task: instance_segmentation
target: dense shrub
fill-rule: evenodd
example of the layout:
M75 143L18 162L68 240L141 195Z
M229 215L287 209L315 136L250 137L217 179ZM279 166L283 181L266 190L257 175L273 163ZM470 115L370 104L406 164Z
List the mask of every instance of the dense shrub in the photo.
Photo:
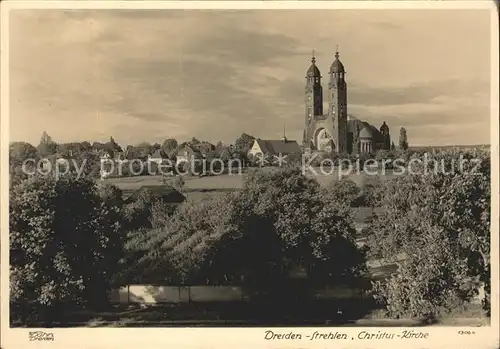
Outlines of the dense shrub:
M338 181L333 181L327 188L327 192L330 194L329 199L333 200L341 204L346 205L349 207L355 207L361 205L361 191L355 182L345 177Z
M119 208L111 201L102 198L93 182L83 179L77 179L67 176L56 181L50 177L34 176L14 187L10 194L10 284L11 320L27 323L33 320L33 313L47 322L59 312L82 307L99 308L107 304L107 291L111 286L109 280L118 268L118 261L121 257L123 240Z
M152 228L156 226L166 219L170 215L175 211L175 205L166 203L154 196L152 192L144 189L134 201L126 203L123 208L126 222L126 229L130 231L145 228Z
M400 262L398 275L375 285L375 291L379 300L386 305L388 313L392 316L422 316L433 317L449 310L451 304L468 302L477 291L478 285L483 284L488 293L490 283L490 163L489 152L469 152L441 151L431 156L431 170L411 175L399 176L387 184L382 202L383 212L375 218L370 228L372 233L369 243L372 255L380 255L389 260L398 254L406 254L406 260ZM489 309L489 293L484 302L485 310ZM469 159L458 166L460 158ZM471 162L475 158L479 163Z
M377 207L381 205L381 202L384 196L385 184L378 175L376 176L368 176L360 192L360 206Z

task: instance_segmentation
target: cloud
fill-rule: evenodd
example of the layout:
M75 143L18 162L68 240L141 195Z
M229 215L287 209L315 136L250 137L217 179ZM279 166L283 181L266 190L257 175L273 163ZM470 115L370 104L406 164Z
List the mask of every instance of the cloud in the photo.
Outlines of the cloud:
M441 97L466 98L470 98L482 95L489 90L489 81L482 79L472 79L464 80L463 79L448 79L414 83L407 86L369 86L357 83L349 85L349 102L356 105L365 106L396 105L402 105L416 103L434 103Z

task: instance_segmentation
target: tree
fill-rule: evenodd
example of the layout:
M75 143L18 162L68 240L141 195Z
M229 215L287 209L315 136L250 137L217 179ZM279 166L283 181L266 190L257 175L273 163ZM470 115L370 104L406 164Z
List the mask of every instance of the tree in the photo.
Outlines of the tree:
M99 194L102 200L107 203L111 206L114 207L121 208L123 204L123 193L121 189L111 184L106 183L98 186Z
M93 142L92 145L92 149L95 151L102 151L107 149L106 145L105 143L97 142Z
M345 177L338 181L334 181L327 187L327 191L329 195L329 200L333 200L342 205L346 205L348 207L355 206L359 203L361 190L360 189L355 182Z
M21 165L25 160L30 159L37 159L37 151L35 147L29 143L25 142L12 142L9 147L9 163L12 165Z
M431 160L436 160L435 166L428 169L427 173L412 174L398 177L387 183L382 202L383 212L376 216L370 228L372 234L368 242L372 255L393 261L396 255L405 256L405 260L398 262L399 268L398 274L383 282L376 283L374 288L377 298L383 303L391 316L424 316L431 318L449 311L458 304L466 304L477 292L479 285L484 284L486 296L484 303L485 311L489 310L490 288L490 164L489 152L480 153L444 151L435 153ZM475 169L476 164L471 159L482 159L479 168ZM470 161L462 162L462 166L457 165L460 156Z
M156 150L154 146L154 145L151 144L147 142L142 142L134 146L128 146L127 149L127 158L130 159L137 159L146 160L150 154L151 155Z
M89 142L79 142L61 143L57 145L57 152L63 156L66 157L74 157L83 152L88 152L92 151L92 148Z
M302 160L302 154L300 153L291 153L293 154L288 154L285 160L285 166L290 167L296 167L301 166Z
M162 149L167 155L167 156L172 157L170 156L174 155L175 150L178 148L178 143L176 139L170 138L171 139L167 139L163 142Z
M170 216L175 212L175 206L164 202L159 200L154 200L151 205L150 210L150 215L149 220L152 228L155 229L164 227L169 224L170 220Z
M110 141L107 144L107 148L114 154L118 153L123 151L121 147L116 142L113 137L110 137Z
M110 277L117 271L118 261L121 257L123 239L118 208L103 200L92 181L66 176L56 180L51 177L34 176L13 188L10 194L10 279L11 287L10 298L13 321L18 320L25 323L34 320L31 316L37 316L48 322L65 312L84 307L99 309L107 304L107 293L111 286L109 282Z
M57 145L47 133L48 132L44 131L41 137L39 145L37 147L38 154L42 157L47 157L47 156L55 154L57 149Z
M406 129L403 127L401 127L400 131L399 144L399 148L403 150L407 150L408 149L408 145L407 134Z
M219 152L224 149L227 148L222 141L218 141L215 146L215 150Z
M204 141L198 144L198 149L203 155L207 155L211 153L215 150L215 146L208 142Z
M378 167L381 168L389 169L393 168L393 163L396 154L392 151L382 149L377 151L374 158L377 162Z
M220 153L220 159L225 163L230 162L228 161L232 158L231 153L229 150L230 149L223 149Z
M233 235L226 235L222 244L221 255L211 267L215 270L226 270L225 276L234 273L243 277L245 285L267 291L272 296L283 297L289 275L296 267L306 267L309 285L317 285L347 283L357 283L364 269L364 255L356 246L353 238L355 233L351 217L347 208L328 198L328 193L323 190L316 181L306 177L297 169L287 169L279 172L267 173L252 171L248 173L243 189L236 197L231 208L238 218L234 221L238 228Z
M83 166L83 173L86 178L92 179L96 179L100 178L101 162L99 154L92 152L84 152L76 154L77 163L81 166ZM73 165L71 162L70 164L72 167Z
M134 201L124 205L124 214L126 221L126 226L128 230L136 230L144 228L151 228L150 220L151 216L151 208L153 204L157 199L155 199L151 191L147 190L143 190L139 195Z
M200 144L201 146L201 141L196 138L197 137L192 137L192 139L188 142L184 143L190 146L195 149L199 149Z
M240 137L236 139L234 146L234 152L239 152L242 156L246 157L253 144L255 137L245 133L243 133Z
M36 171L36 162L38 159L37 149L32 145L26 142L12 142L9 147L9 162L10 186L16 185L29 176L25 168L28 167L30 172ZM25 163L26 160L34 160L32 161L28 161ZM25 167L23 170L23 163Z
M385 188L384 184L381 180L380 176L368 176L365 181L362 187L360 194L361 197L360 200L364 206L371 207L379 207L380 203L383 198Z

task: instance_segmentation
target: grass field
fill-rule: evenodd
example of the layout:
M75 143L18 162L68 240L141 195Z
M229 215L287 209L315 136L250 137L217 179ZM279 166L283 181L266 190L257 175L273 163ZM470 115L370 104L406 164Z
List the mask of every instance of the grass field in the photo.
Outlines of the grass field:
M245 174L234 174L225 174L216 176L196 177L184 176L185 182L184 188L186 192L191 192L207 190L214 191L219 190L228 190L232 189L236 190L242 188ZM105 182L116 185L125 192L129 192L138 189L142 186L163 185L162 180L166 177L159 176L141 176L113 178L106 179ZM384 174L375 176L364 173L353 173L347 177L355 182L359 186L363 188L364 184L375 179L387 180L396 176L388 171ZM320 185L326 186L335 181L339 180L339 170L335 170L330 174L321 174L318 169L317 174L309 172L306 175L317 180ZM261 169L264 171L271 171L274 169Z

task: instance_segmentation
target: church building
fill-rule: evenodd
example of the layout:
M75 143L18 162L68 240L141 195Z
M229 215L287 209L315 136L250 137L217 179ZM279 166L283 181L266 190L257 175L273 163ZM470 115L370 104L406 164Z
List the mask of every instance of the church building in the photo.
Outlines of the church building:
M389 129L388 125L384 122L379 129L368 123L353 117L348 114L346 73L343 65L339 58L339 53L337 49L334 60L330 67L328 89L328 110L324 114L323 107L323 98L322 77L319 69L316 65L316 59L313 53L311 65L307 71L305 93L305 126L303 136L303 145L306 152L312 152L319 151L354 154L367 153L373 153L380 149L390 150L391 144Z

